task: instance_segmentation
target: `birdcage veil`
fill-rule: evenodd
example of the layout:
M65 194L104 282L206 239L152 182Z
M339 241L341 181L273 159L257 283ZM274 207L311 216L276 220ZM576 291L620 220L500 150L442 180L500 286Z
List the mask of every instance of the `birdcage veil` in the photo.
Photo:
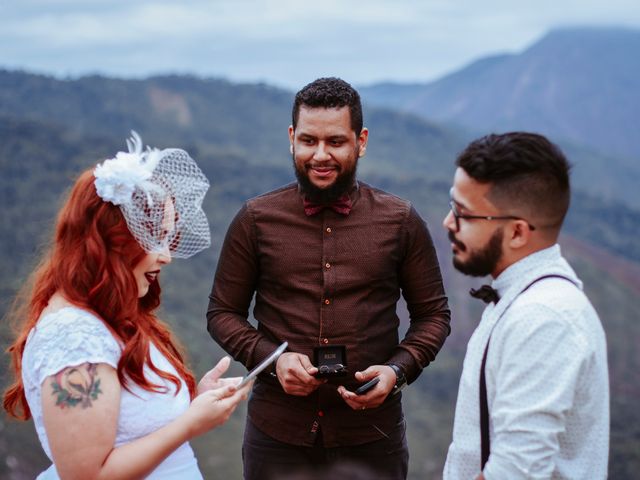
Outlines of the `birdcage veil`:
M209 186L208 180L188 153L180 149L143 149L139 135L132 130L132 138L127 140L128 152L118 152L115 158L106 160L94 169L96 191L101 198L120 207L130 231L142 248L149 253L158 252L169 249L173 257L187 258L210 246L210 233L207 219L202 208L202 203Z

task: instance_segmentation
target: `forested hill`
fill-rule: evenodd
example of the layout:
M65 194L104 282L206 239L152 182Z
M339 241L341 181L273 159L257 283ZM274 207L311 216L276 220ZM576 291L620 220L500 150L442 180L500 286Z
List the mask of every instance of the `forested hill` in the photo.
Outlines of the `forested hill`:
M112 137L119 142L134 128L140 133L144 141L156 145L193 145L208 151L234 151L244 156L252 163L281 165L283 155L288 155L287 127L291 122L291 108L293 93L262 84L234 84L224 80L179 76L152 77L146 80L123 80L97 76L66 80L20 72L0 70L0 116L33 120L65 127L69 132L85 137ZM416 166L429 167L432 174L447 178L452 169L450 154L465 145L460 133L430 123L415 116L372 108L366 111L367 125L372 131L372 163L394 172L398 166L408 169Z
M0 224L2 228L0 251L0 308L3 312L33 266L33 258L49 235L61 196L77 173L122 150L130 129L137 129L145 143L159 147L182 147L190 152L213 184L203 206L212 226L213 247L188 261L175 261L163 274L163 314L184 342L196 371L203 374L222 353L205 332L204 312L219 249L229 221L245 199L293 180L287 135L293 94L265 85L237 85L226 81L172 76L135 81L98 77L64 80L21 72L0 71ZM428 223L436 244L453 310L453 331L438 359L405 393L411 451L411 478L438 478L450 439L456 391L464 348L482 309L467 296L468 287L479 284L452 271L449 246L440 224L446 212L455 155L465 146L469 134L404 113L367 107L364 118L371 132L371 142L359 169L363 179L411 200ZM585 283L585 287L602 318L608 338L612 385L612 478L629 478L640 466L640 417L634 400L640 395L637 373L640 369L640 359L636 354L640 325L635 319L640 306L637 287L640 283L639 213L625 205L602 199L594 189L577 189L561 246ZM20 425L1 416L0 424L0 478L32 478L46 463L31 424ZM239 478L241 437L244 415L240 410L229 424L194 443L206 478ZM0 338L6 347L10 337L6 323L0 324ZM6 381L6 357L2 359L3 385Z
M145 80L124 80L93 76L72 80L62 80L41 75L0 70L0 126L7 141L0 149L5 149L7 162L14 149L33 153L47 144L37 140L42 126L53 129L51 136L69 145L71 157L83 154L87 160L105 158L122 148L131 128L137 130L146 143L161 147L178 145L192 152L197 159L207 154L232 164L240 159L248 165L286 166L288 154L287 130L293 93L262 84L234 84L224 80L177 76L155 77ZM624 198L636 195L640 176L616 168L617 164L585 148L573 147L567 152L573 164L573 182L576 195L568 226L572 233L617 254L640 262L640 248L633 235L640 208L634 208ZM469 133L438 125L411 114L366 106L365 119L371 133L367 155L360 164L360 173L403 178L421 178L449 183L454 169L452 160L471 138ZM60 163L68 162L55 150L40 153ZM25 168L9 162L7 176L14 169ZM207 172L208 165L204 165L205 172L218 176L218 171ZM597 218L597 222L583 220Z

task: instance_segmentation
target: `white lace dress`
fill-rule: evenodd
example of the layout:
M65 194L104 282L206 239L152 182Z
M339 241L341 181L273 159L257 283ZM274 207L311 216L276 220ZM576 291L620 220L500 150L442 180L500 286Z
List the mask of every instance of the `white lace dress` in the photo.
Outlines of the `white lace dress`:
M66 307L41 318L29 335L22 360L22 374L26 396L39 439L46 454L51 460L51 453L43 421L41 398L43 380L69 366L76 366L86 362L95 363L106 363L116 369L121 353L120 344L101 321L89 312L75 307ZM122 388L115 447L131 442L152 432L171 422L188 408L190 401L188 390L184 381L179 393L174 396L175 388L174 383L166 382L145 366L145 377L154 384L165 385L170 389L167 393L148 392L135 385L131 387L132 393ZM202 479L193 451L187 441L161 463L147 478L161 480ZM152 343L150 347L152 361L160 369L178 376L176 370ZM39 480L59 479L55 466L52 466L38 476Z

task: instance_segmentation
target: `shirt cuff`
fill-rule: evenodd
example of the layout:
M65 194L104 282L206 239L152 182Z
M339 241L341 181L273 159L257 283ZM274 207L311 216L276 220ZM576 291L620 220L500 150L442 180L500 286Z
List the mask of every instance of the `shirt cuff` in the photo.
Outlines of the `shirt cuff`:
M408 384L412 383L419 375L422 369L417 365L417 363L411 354L405 350L399 348L394 354L386 363L392 363L398 366L403 369Z

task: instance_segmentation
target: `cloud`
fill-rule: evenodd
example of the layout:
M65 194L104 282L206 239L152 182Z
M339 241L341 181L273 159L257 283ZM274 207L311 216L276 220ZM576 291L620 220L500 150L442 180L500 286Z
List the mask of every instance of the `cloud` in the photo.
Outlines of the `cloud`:
M382 80L425 81L452 70L480 56L498 52L522 50L551 28L566 25L607 23L640 27L640 3L623 0L597 1L581 0L522 2L491 0L480 2L472 0L403 0L392 2L385 0L327 0L323 2L304 2L288 0L196 0L177 2L162 0L151 1L95 0L90 2L75 0L25 0L5 5L0 20L0 66L21 67L65 75L96 71L111 75L138 76L161 72L188 72L209 76L223 76L244 81L259 80L295 87L320 75L337 74L359 84Z

